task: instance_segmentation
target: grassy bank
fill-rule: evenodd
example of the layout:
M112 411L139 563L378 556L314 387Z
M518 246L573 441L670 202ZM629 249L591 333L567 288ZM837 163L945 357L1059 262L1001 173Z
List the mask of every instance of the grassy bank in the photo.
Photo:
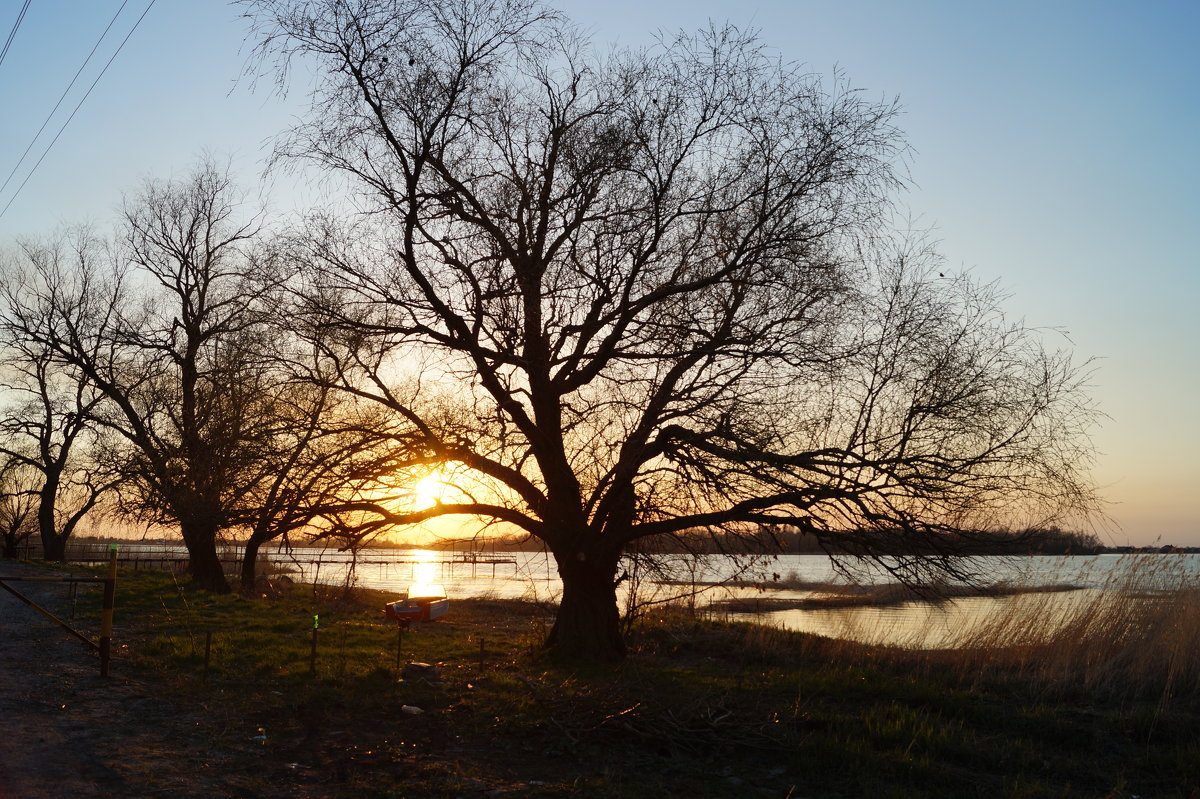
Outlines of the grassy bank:
M1106 625L1081 618L1064 639L1015 635L1018 625L981 631L959 651L923 652L869 647L748 624L697 619L668 610L644 619L630 632L631 658L616 667L582 667L546 661L536 647L551 620L542 608L513 601L455 601L446 619L404 633L400 660L435 664L441 679L396 679L398 631L380 613L386 597L373 592L333 593L295 585L257 597L207 595L155 572L122 572L118 593L116 673L142 679L148 691L194 722L212 748L231 795L355 797L554 796L702 797L960 796L1001 797L1196 796L1200 780L1200 686L1196 678L1195 629L1167 623L1188 613L1200 619L1200 596L1183 590L1156 594L1139 606L1109 609L1126 621ZM312 657L314 615L318 617L315 662ZM1151 658L1134 655L1167 646Z

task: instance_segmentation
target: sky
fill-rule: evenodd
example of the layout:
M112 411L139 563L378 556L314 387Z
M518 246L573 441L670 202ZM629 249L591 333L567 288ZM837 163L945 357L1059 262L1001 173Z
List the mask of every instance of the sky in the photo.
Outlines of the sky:
M918 225L929 228L949 266L1004 288L1007 310L1093 362L1092 393L1106 418L1092 435L1098 454L1093 473L1105 499L1108 522L1096 530L1108 543L1200 545L1200 253L1193 241L1200 219L1200 2L1155 0L1137 3L1096 0L1011 0L1005 4L946 1L672 0L560 0L557 5L601 43L645 45L656 30L696 29L712 21L754 29L781 56L827 76L837 69L870 95L899 98L909 144L911 185L900 200ZM281 214L319 200L319 192L282 176L264 183L260 172L273 138L303 111L303 85L284 98L245 76L248 26L237 7L211 0L107 0L32 0L0 66L0 183L4 182L118 9L121 13L0 198L0 248L82 222L110 228L121 198L146 178L184 175L205 151L230 160L243 186ZM0 41L6 41L24 1L0 0ZM41 156L86 92L86 98L48 152Z

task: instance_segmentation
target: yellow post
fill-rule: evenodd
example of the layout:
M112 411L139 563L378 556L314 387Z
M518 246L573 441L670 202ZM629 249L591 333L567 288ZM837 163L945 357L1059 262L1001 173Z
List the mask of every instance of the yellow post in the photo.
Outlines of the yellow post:
M313 620L311 648L310 661L310 673L315 675L316 671L317 645L317 638L319 622L319 616L314 614Z
M100 643L100 672L102 677L107 676L111 652L111 641L113 621L113 612L115 601L115 593L118 545L114 543L110 545L110 554L108 572L104 584L104 593L102 609Z

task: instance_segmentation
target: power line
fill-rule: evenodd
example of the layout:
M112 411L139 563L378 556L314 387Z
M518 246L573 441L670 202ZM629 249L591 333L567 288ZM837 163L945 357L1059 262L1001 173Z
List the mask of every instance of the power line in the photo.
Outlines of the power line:
M32 168L8 202L0 212L0 218L2 218L48 154L101 79L157 0L151 0L146 8L90 86Z
M4 45L3 50L0 50L0 64L2 64L7 54L29 6L32 0L25 0L24 4L21 9Z
M0 196L3 193L37 141L88 64L96 52L98 48L129 1L124 0L121 4L87 56L27 147L18 160L0 187Z

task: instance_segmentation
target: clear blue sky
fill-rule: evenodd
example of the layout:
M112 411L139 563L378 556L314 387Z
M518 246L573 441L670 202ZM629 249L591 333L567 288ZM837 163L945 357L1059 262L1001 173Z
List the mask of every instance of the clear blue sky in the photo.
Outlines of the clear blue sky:
M900 97L913 156L907 205L921 223L933 227L950 265L1007 288L1010 313L1068 333L1080 357L1098 357L1094 394L1110 418L1094 437L1101 454L1096 470L1117 527L1106 534L1116 543L1200 543L1200 253L1192 241L1200 226L1200 3L1020 0L1004 3L839 0L835 2L565 0L558 5L600 40L639 45L656 29L696 28L711 19L760 29L765 43L821 73L840 66L852 82L874 94ZM258 170L271 138L299 111L299 98L285 102L242 79L244 23L235 8L213 0L158 0L0 223L0 247L21 235L45 235L61 225L88 221L107 228L121 195L144 177L184 173L204 149L232 158L246 185L258 193ZM0 70L0 178L2 182L118 7L121 0L33 0ZM130 0L108 38L0 200L1 208L149 1ZM0 0L0 42L6 39L23 0ZM297 203L295 193L280 183L267 193L282 211Z

